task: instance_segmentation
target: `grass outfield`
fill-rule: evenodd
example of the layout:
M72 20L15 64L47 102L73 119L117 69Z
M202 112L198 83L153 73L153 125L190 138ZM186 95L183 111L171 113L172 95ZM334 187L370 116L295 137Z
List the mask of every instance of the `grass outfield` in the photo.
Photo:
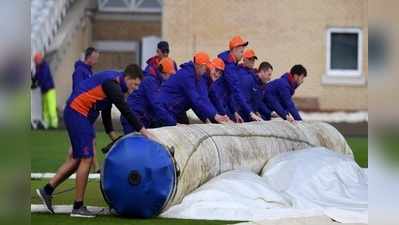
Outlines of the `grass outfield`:
M62 130L56 130L52 131L32 131L30 137L31 172L55 172L58 167L65 159L69 144L68 138L66 132ZM164 219L158 218L142 220L138 219L129 219L106 216L100 216L95 219L81 219L71 218L66 215L31 214L31 224L86 224L106 225L119 224L121 225L126 224L158 224L167 225L171 224L175 225L184 224L194 225L223 224L230 224L235 222L229 221L186 220L170 219ZM363 167L368 167L368 141L367 137L351 137L346 139L353 150L357 163ZM89 182L85 199L85 203L89 205L102 206L106 206L99 189L99 181L91 181ZM31 180L31 204L39 204L41 203L34 192L35 189L45 184L47 180ZM58 195L54 197L54 204L71 204L73 200L74 191ZM109 139L104 132L97 132L96 148L99 149L107 144ZM74 180L68 180L58 188L57 191L68 189L74 186ZM100 163L103 159L103 155L100 151L97 158Z
M366 168L368 167L368 138L366 137L350 137L346 139L351 148L354 154L355 158L355 160L361 167Z
M184 224L195 225L228 224L234 223L238 221L218 221L196 220L168 219L164 218L144 219L130 219L111 216L99 216L94 219L88 219L70 218L69 215L60 215L38 214L31 214L31 224L47 224L51 225L58 224L89 224L102 225L100 224L109 225L116 224L120 225L127 224L135 224L139 225L152 224L158 224L167 225L171 224L175 225ZM106 204L102 197L99 187L99 180L92 180L89 181L85 197L85 204L95 206L106 206ZM59 195L54 195L53 204L72 204L73 201L74 191L70 191ZM41 204L41 202L35 194L35 189L46 184L47 180L33 180L31 183L31 204ZM74 186L75 180L66 180L55 192L68 189Z
M104 216L99 216L94 219L71 218L69 215L56 215L56 216L37 214L31 214L31 225L56 225L60 224L65 225L112 225L157 225L159 224L164 225L218 225L238 223L234 221L223 221L193 220L171 219L158 218L152 219L133 219L116 217Z

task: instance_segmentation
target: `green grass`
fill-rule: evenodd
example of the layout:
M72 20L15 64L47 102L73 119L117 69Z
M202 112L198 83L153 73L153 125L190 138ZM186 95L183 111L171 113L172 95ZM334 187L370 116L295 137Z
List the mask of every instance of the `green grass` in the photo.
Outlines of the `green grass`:
M379 150L382 155L384 160L389 164L395 165L398 166L399 158L399 151L397 151L397 150L399 146L399 134L397 130L388 129L380 132L379 133L375 140L376 140L376 145L379 146Z
M69 142L66 131L60 130L52 131L32 131L29 137L30 141L31 169L32 172L54 172L58 168L65 159L69 146ZM31 214L31 224L49 224L53 225L58 224L80 224L111 225L116 224L120 225L129 224L137 225L158 224L167 225L171 224L176 225L184 224L195 225L228 224L236 223L233 221L220 221L198 220L164 219L165 218L142 219L131 219L108 216L100 216L95 219L81 219L71 218L66 215ZM347 139L348 143L351 147L355 155L355 159L360 166L367 167L368 163L368 141L367 137L352 137ZM88 185L85 197L85 203L89 205L102 206L106 206L99 188L99 181L91 180ZM71 204L73 199L74 192L72 191L54 196L53 204ZM34 193L35 189L44 185L48 180L31 180L31 204L39 204L41 203ZM96 147L98 151L110 141L104 132L97 132ZM67 180L56 191L60 191L68 189L74 186L74 180ZM103 159L103 155L100 151L97 158L100 163Z
M223 221L201 220L194 220L172 219L161 218L145 219L137 219L123 218L111 216L99 216L94 219L70 218L69 215L55 215L55 216L43 214L31 214L31 225L37 224L44 225L54 225L58 224L67 225L73 225L77 224L82 225L111 225L115 224L120 225L152 225L156 224L169 225L217 225L237 223L233 221Z
M346 139L351 148L353 152L355 157L355 161L362 167L367 168L368 166L368 138L366 137L351 137Z
M198 225L228 224L235 223L234 221L222 221L200 220L193 220L171 219L162 218L142 219L121 218L112 216L100 216L95 219L81 219L71 218L67 215L31 214L31 224L52 224L50 225L59 224L89 224L102 225L100 224L109 225L116 224L120 225L127 224L135 224L139 225L156 224L168 225L170 224L177 225L181 224ZM85 204L89 205L106 207L107 206L104 200L103 200L101 192L99 188L99 181L94 180L90 180L87 189L85 197ZM74 195L74 191L69 191L58 195L56 193L53 200L54 205L63 204L72 204L72 200ZM41 187L47 183L47 180L33 180L31 183L31 204L41 204L41 202L35 193L35 188ZM68 190L74 186L74 180L67 180L58 188L56 192L59 191Z
M106 206L106 204L102 197L102 195L99 186L99 180L90 180L86 189L85 202L86 204L94 206ZM53 201L53 205L66 204L72 204L71 200L75 199L74 198L74 190L70 191L57 195L57 191L58 192L72 188L75 186L75 180L67 180L59 186L55 192L55 195ZM31 204L41 204L40 199L36 196L35 189L41 187L42 187L46 184L48 180L31 180Z
M67 132L63 130L55 130L51 131L31 131L29 138L30 143L31 167L31 172L55 172L60 165L62 164L66 157L69 146L69 142ZM194 225L210 225L227 224L236 223L232 221L192 220L158 218L148 219L131 219L107 216L100 216L95 219L81 219L71 218L66 215L31 214L31 224L47 224L51 225L60 224L81 224L110 225L114 224L123 225L125 224L134 225L160 224L165 225L181 225L185 224ZM85 205L106 206L99 188L99 181L90 180L87 189L85 197ZM96 147L99 152L97 156L100 164L104 157L100 149L109 143L109 139L104 132L97 132L96 143ZM74 190L54 196L53 204L72 204ZM42 186L47 183L47 180L31 180L31 204L41 204L35 193L35 189ZM74 180L68 180L57 188L57 192L69 189L74 186Z
M61 164L66 158L67 154L70 144L68 136L66 130L55 130L51 131L31 131L29 137L31 160L31 172L47 172L56 171ZM96 141L96 147L100 153L97 155L99 163L103 160L104 156L101 152L100 149L108 144L110 141L107 135L103 132L97 132Z

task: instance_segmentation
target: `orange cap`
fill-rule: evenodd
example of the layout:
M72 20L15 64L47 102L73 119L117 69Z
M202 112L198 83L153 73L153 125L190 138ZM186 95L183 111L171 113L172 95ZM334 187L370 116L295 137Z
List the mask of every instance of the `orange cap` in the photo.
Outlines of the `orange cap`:
M40 52L36 52L34 55L34 61L36 64L42 61L43 59L43 54Z
M210 64L210 66L223 71L225 67L225 65L223 61L222 59L221 61L221 59L217 57L218 58L213 59Z
M197 52L194 56L194 62L195 64L208 65L210 63L210 59L208 54L204 52Z
M244 57L248 59L253 58L258 59L256 55L255 54L254 50L250 49L247 49L243 54Z
M232 37L229 43L229 48L230 50L236 47L242 46L246 46L248 45L248 41L244 41L242 37L237 35L237 36Z
M173 60L172 59L168 57L165 57L160 60L159 64L162 68L162 72L168 74L172 74L176 73L175 69L175 65Z

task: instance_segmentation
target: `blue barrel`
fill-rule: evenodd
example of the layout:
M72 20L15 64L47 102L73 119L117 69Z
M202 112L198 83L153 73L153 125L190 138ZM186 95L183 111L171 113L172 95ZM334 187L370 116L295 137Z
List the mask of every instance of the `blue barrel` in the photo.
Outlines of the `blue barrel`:
M104 198L108 205L112 209L119 215L128 217L145 218L156 216L160 213L165 203L170 197L174 189L176 179L176 175L173 157L163 145L138 135L130 134L117 141L107 154L105 158L101 175L101 187Z

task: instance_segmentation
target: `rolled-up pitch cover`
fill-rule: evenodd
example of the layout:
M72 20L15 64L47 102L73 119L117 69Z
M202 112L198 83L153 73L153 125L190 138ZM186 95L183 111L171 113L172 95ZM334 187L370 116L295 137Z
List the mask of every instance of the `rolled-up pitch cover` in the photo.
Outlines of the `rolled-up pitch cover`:
M176 174L172 155L169 152L163 145L138 135L131 134L118 140L112 147L106 156L101 175L101 189L105 200L113 211L122 216L132 217L147 218L158 215L171 195L176 181Z
M184 197L192 192L211 179L227 171L239 169L248 169L259 174L270 159L281 153L319 146L325 147L333 151L339 152L353 157L353 153L342 134L331 125L321 122L298 122L294 124L286 121L276 120L263 122L253 122L241 124L198 124L174 126L151 129L150 132L159 140L161 144L149 140L140 136L128 135L115 143L106 157L102 174L102 186L105 198L111 208L121 215L135 217L149 217L157 215L182 201ZM169 153L169 149L173 152L173 156Z

